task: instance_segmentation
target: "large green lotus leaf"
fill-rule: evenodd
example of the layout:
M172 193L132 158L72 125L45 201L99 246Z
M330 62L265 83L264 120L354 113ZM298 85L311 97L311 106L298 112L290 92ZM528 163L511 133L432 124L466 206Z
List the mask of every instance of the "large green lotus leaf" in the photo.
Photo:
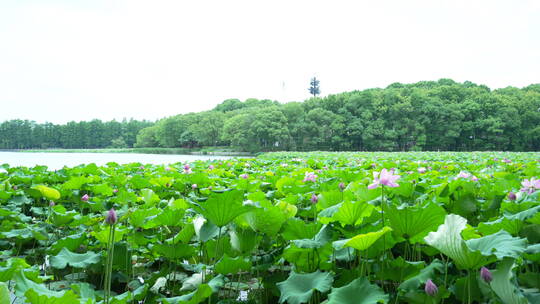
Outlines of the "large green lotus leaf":
M142 200L145 202L145 206L155 206L160 200L160 198L153 190L149 189L143 189L140 191Z
M90 299L94 300L97 296L97 292L94 289L91 284L82 282L78 283L75 283L70 286L72 290L74 290L77 295L82 299Z
M286 247L283 252L283 258L291 264L294 265L296 270L299 271L311 272L317 270L317 269L328 270L332 268L331 257L333 253L332 246L328 244L318 249L313 249L299 248L292 244Z
M59 239L52 245L49 253L52 254L56 254L59 252L64 248L73 251L79 248L83 243L86 239L86 234L84 233L78 233L80 234L75 234L69 235L63 238Z
M306 222L302 220L297 218L293 218L288 220L283 227L283 231L282 231L281 235L284 239L288 241L298 239L308 239L312 238L317 234L320 229L322 225L320 223Z
M331 241L333 234L331 229L329 225L324 225L321 229L312 239L307 239L295 240L291 241L295 244L296 247L301 248L310 248L308 249L320 248L325 245L330 241Z
M81 302L74 293L74 292L70 290L63 292L63 295L59 297L54 296L48 293L40 293L34 289L30 289L26 291L25 296L27 303L34 304L80 304ZM90 301L87 303L91 303Z
M262 237L254 231L250 229L245 229L238 228L229 231L231 246L234 250L239 252L242 254L249 254L257 246L260 241Z
M103 244L107 244L109 239L110 231L107 226L106 228L98 232L94 231L90 233L93 236L99 241ZM115 228L114 237L114 242L119 242L128 231L129 230L125 227L120 227L116 226Z
M276 284L281 293L279 303L283 303L286 302L290 304L296 304L307 303L310 299L314 291L317 290L323 293L328 291L331 287L333 280L332 274L318 271L313 273L301 274L291 271L289 277L284 281Z
M52 211L50 219L52 223L56 226L64 226L68 224L74 220L75 215L77 215L77 211L69 211L68 213L63 205L57 205L52 208Z
M171 298L163 298L159 299L162 303L167 304L197 304L202 302L212 295L213 292L211 287L207 284L202 284L197 287L197 290L185 295Z
M193 204L194 209L215 225L219 227L222 227L228 224L238 216L249 211L248 207L243 205L243 192L236 190L232 190L221 193L214 193L204 202L200 204Z
M394 281L401 282L405 279L409 278L419 273L420 270L425 268L425 261L416 262L406 261L403 257L399 256L399 257L392 259L388 262L386 264L384 268L377 272L377 277L382 279ZM352 249L351 247L347 249Z
M363 277L354 280L350 283L340 288L332 288L331 292L328 296L327 304L364 304L387 303L389 296L384 293L377 285L370 284L367 278Z
M351 247L360 251L366 250L367 249L380 238L384 236L388 232L392 231L392 228L385 226L381 230L358 235L350 239L343 244L344 246Z
M152 251L171 260L177 260L183 258L187 258L195 255L195 249L191 246L187 244L178 243L173 245L165 244L157 244L152 247Z
M393 230L393 234L400 241L404 239L413 244L423 241L423 238L430 232L434 230L443 223L446 213L444 209L435 203L429 203L424 206L414 205L416 206L405 206L400 208L396 206L390 206L386 209L385 216L389 220L390 226Z
M464 269L471 269L482 265L483 257L480 253L471 251L467 246L461 235L461 231L466 228L467 220L459 215L451 214L446 216L444 224L439 226L438 230L435 232L430 232L424 239L427 244L435 248L452 259L459 268Z
M525 224L525 221L534 218L538 214L540 214L540 205L512 214L506 214L499 218L495 220L488 222L480 223L478 227L480 232L486 234L492 234L496 232L501 230L505 230L509 233L513 235L517 235Z
M173 238L173 242L176 243L176 242L189 243L195 233L195 229L193 225L189 224L185 224L182 228Z
M59 191L55 189L42 185L38 185L33 188L39 191L43 197L49 200L56 200L60 199L61 196Z
M182 219L183 219L185 211L181 209L175 210L172 209L167 207L151 221L153 226L181 226L183 223Z
M512 237L508 232L502 230L494 234L475 239L467 240L466 243L470 250L474 251L478 251L485 256L495 255L499 259L506 257L519 258L526 248L527 244L526 239L516 238Z
M287 215L278 207L270 205L262 208L256 208L252 211L244 214L242 218L253 230L262 233L272 236L276 235L287 220Z
M26 278L22 270L21 272L16 273L14 277L15 285L15 294L19 297L25 296L28 302L34 304L48 303L49 304L80 304L79 300L75 294L71 291L64 291L60 292L56 291L52 291L47 288L42 284L36 283Z
M374 210L374 206L365 202L360 202L344 201L340 206L338 210L332 215L332 219L339 222L342 226L351 225L356 226L362 224L363 219L370 216Z
M6 263L5 262L6 266L0 266L0 282L6 282L12 279L13 275L17 273L22 270L24 270L30 268L30 265L23 259L19 258L15 258L11 257Z
M213 270L217 273L226 275L231 274L235 274L241 271L249 271L252 265L251 261L247 261L244 257L239 256L235 258L231 258L226 254L224 254L220 261L216 263Z
M71 176L68 181L62 184L61 188L65 190L74 190L81 189L82 185L83 185L92 181L92 179L88 177L82 176Z
M343 201L343 194L341 191L335 190L333 191L327 191L323 192L319 195L319 199L317 204L317 208L318 210L322 210L340 203Z
M521 292L516 283L515 277L512 269L514 268L514 260L510 258L505 258L499 265L496 270L492 272L493 279L490 283L491 288L504 304L524 304L529 303L528 301Z
M159 214L159 210L155 207L150 207L152 208L145 208L147 209L140 208L132 212L129 216L129 222L135 227L140 227L147 228L147 222L156 215Z
M217 226L203 218L203 217L198 216L200 217L195 218L192 223L193 223L194 230L197 237L198 241L203 242L205 242L215 237L219 234L219 229Z
M113 188L112 188L106 183L102 184L92 186L92 191L95 195L104 196L112 196L113 192Z
M64 269L68 265L72 267L79 268L84 268L90 265L100 263L100 254L95 253L91 251L87 252L83 254L74 253L67 249L68 248L63 248L57 255L50 258L50 263L51 267L59 269Z
M398 289L402 291L412 291L416 290L429 279L432 279L439 276L439 274L444 273L444 265L439 259L435 259L428 266L421 270L418 274L411 277L402 282L399 286Z
M11 304L11 298L10 293L7 286L4 282L0 282L0 304Z

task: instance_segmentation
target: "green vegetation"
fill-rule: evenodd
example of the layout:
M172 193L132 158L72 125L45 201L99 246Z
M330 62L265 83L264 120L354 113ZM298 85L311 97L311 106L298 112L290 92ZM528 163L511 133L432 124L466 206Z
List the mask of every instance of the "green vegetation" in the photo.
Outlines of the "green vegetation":
M110 148L124 148L133 147L136 137L140 130L153 124L147 121L125 120L121 122L114 121L104 122L100 120L94 120L87 122L70 122L64 125L57 125L50 123L39 124L32 121L24 120L11 120L0 123L0 149L48 149L52 148L61 149L87 149Z
M494 90L470 82L458 83L448 79L436 81L426 81L413 84L393 84L384 89L371 89L332 95L322 98L312 98L303 102L293 102L282 104L268 100L249 99L244 102L234 99L224 101L212 111L173 116L159 121L156 125L143 129L137 137L137 146L186 147L205 145L229 145L239 150L254 151L270 151L281 150L304 151L322 150L333 151L407 151L411 150L434 151L469 151L488 150L533 151L540 150L540 85L531 85L523 89L509 88Z
M540 298L540 153L429 153L423 152L381 153L269 153L253 158L160 165L110 163L101 167L91 164L51 172L41 165L33 168L0 166L0 301L11 302L10 295L16 296L15 303L49 304L112 303L287 303L291 304L424 303L537 303Z
M109 148L103 149L37 149L28 149L23 152L32 152L39 153L43 152L52 153L132 153L155 154L208 154L235 155L240 155L244 153L234 151L228 147L213 147L191 148L158 148L160 147L153 148L150 147L146 148L131 148L113 149Z
M540 85L536 84L520 89L511 87L494 90L470 82L458 83L448 79L436 81L425 81L412 84L395 83L383 89L372 89L342 93L321 98L315 97L305 101L282 104L275 101L251 99L242 102L236 99L226 100L210 111L177 115L162 119L155 123L131 121L103 123L97 120L77 123L71 122L66 125L39 124L17 120L0 123L0 149L55 148L125 148L129 147L196 148L211 146L226 146L237 151L259 152L264 151L419 151L471 151L492 150L515 151L540 151Z

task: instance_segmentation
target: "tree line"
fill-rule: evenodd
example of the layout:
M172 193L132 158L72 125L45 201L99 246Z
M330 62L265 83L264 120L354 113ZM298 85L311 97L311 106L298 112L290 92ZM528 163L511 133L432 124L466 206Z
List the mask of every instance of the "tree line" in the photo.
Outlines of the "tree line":
M531 85L521 89L513 87L493 90L484 85L478 85L471 82L458 83L448 78L437 81L424 81L412 84L395 83L383 89L371 89L342 93L320 98L315 97L302 102L292 102L281 104L275 101L251 99L242 102L236 99L226 100L210 111L172 116L159 121L154 125L141 130L138 135L136 145L142 147L171 147L226 146L249 151L295 150L335 150L339 151L358 150L367 151L384 150L389 151L432 150L464 151L483 150L540 151L540 84Z
M0 149L37 149L60 148L72 149L77 148L93 149L94 148L125 148L132 147L136 141L136 137L140 130L154 124L148 121L124 120L120 122L114 121L103 122L97 119L92 121L70 122L64 124L42 123L42 124L27 120L12 120L6 121L0 124Z
M280 103L270 100L249 99L242 102L237 99L228 99L209 111L176 115L162 119L154 123L143 121L102 122L98 120L87 122L71 122L65 125L39 124L30 121L12 120L0 124L0 149L45 148L162 147L178 147L191 148L209 146L225 146L244 151L313 150L348 151L462 151L485 150L540 151L540 83L521 88L509 87L495 90L469 82L459 83L449 79L442 79L437 81L424 81L411 84L394 83L385 88L369 89L311 98L303 102Z

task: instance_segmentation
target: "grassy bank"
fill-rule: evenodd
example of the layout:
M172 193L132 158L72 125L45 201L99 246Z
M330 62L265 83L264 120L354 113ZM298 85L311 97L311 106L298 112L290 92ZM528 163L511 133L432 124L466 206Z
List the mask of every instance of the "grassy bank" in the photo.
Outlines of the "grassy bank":
M240 152L221 147L208 147L191 149L187 148L162 148L156 147L154 148L115 148L93 149L35 149L13 150L6 150L4 151L19 152L24 152L41 153L45 152L50 153L131 153L154 154L181 154L204 155L224 155L238 156L236 155L249 156L253 154L245 152Z

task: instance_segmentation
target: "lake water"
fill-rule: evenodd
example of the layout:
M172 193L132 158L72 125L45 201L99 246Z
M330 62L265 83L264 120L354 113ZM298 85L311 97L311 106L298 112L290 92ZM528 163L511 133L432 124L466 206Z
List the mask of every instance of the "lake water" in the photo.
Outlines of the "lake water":
M122 153L55 153L39 152L35 153L25 152L0 152L0 164L8 164L12 167L21 166L32 167L38 165L44 165L53 170L60 169L65 166L72 167L82 164L94 163L97 165L104 165L109 162L115 162L120 164L124 164L137 162L145 164L171 164L179 162L189 162L199 160L211 160L228 159L232 157L225 156L189 155L174 155L152 154Z

